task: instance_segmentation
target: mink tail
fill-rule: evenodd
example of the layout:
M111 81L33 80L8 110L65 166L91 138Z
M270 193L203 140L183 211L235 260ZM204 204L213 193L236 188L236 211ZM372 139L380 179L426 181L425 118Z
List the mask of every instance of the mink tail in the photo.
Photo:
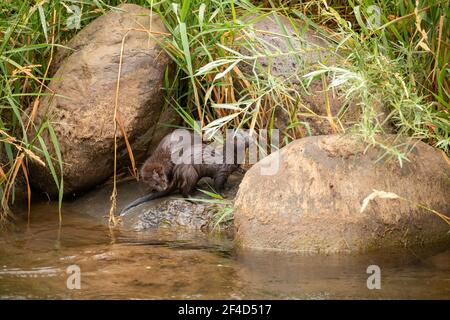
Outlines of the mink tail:
M158 192L153 192L147 195L141 197L132 202L123 208L120 213L120 216L123 216L127 214L129 210L133 208L151 200L159 198L165 196L170 193L170 190L166 190Z

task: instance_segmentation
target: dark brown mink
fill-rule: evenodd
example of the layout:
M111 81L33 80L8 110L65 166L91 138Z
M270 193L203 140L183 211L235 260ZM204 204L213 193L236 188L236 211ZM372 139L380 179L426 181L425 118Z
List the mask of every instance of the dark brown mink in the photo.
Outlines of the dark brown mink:
M244 148L248 147L249 140L247 135L237 142L236 146L232 145L233 149L233 159L232 163L226 163L225 143L220 147L214 146L200 142L195 142L193 134L189 133L188 138L183 142L178 141L175 135L176 131L165 136L152 154L145 162L140 171L141 179L148 187L150 193L135 200L123 208L120 214L122 216L126 214L130 209L148 201L168 195L174 191L179 190L183 197L188 198L195 190L197 184L201 178L206 177L212 178L214 182L214 187L217 192L221 193L228 178L233 172L239 168L239 161L236 157L236 154L242 154L233 148ZM183 163L175 164L172 159L172 155L184 147L187 152L179 157L184 159ZM199 156L204 160L198 163Z

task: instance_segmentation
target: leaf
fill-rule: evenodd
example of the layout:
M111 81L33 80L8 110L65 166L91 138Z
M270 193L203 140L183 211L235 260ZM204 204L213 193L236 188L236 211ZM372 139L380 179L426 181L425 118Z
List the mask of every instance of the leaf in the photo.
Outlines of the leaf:
M211 107L216 108L233 110L238 111L242 111L244 110L240 107L238 106L243 105L248 106L252 104L254 102L252 101L243 101L245 102L227 103L220 104L213 103L212 102Z
M428 46L423 40L423 38L416 46L416 50L419 46L420 47L426 51L431 52L430 48Z
M372 193L363 200L363 202L362 206L360 210L361 213L364 212L368 205L370 201L371 201L377 198L386 199L400 199L400 198L397 194L389 192L382 191L376 190L374 189Z
M57 187L59 189L60 183L59 185L58 177L55 170L53 163L46 145L44 141L41 136L37 136L44 154L44 156L46 160L52 176Z
M236 60L236 61L226 68L223 72L216 74L213 81L215 81L222 78L223 77L235 67L240 61L241 60Z
M45 16L44 9L42 4L38 6L38 8L40 19L44 34L47 44L48 42L48 37L47 22Z
M212 61L198 69L198 70L195 75L196 76L202 75L207 73L217 68L217 67L231 63L231 62L235 60L227 59L217 59L219 60Z
M198 190L207 195L215 199L223 200L224 198L219 194L205 190L201 189L198 189Z
M208 21L209 22L211 22L220 11L220 8L217 8L211 15Z
M220 127L224 125L239 115L241 113L237 112L239 113L235 113L228 115L227 115L221 118L219 118L211 122L207 125L206 125L204 129L210 129L216 127Z
M313 78L317 76L328 72L330 70L324 69L318 69L320 70L313 71L308 73L304 75L303 74L303 78Z
M199 8L199 22L200 30L203 31L203 26L205 10L206 10L206 4L202 3Z
M189 11L190 7L190 0L183 0L182 3L181 17L181 21L184 22L186 21L186 17Z
M180 23L180 19L178 13L178 4L173 2L171 5L172 5L172 9L174 13L177 18L178 23Z

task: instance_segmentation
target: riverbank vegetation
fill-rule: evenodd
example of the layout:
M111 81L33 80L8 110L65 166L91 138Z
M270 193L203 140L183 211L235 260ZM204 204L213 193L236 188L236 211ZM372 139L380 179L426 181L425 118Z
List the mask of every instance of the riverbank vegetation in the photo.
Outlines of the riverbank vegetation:
M0 5L0 188L2 219L15 198L15 188L19 186L27 191L29 201L31 192L27 177L27 163L32 160L48 166L60 191L60 203L64 192L63 163L51 121L35 128L33 121L40 98L45 94L49 80L48 71L57 46L64 46L79 29L94 19L124 2L135 3L152 9L162 17L170 35L160 43L176 64L175 77L166 81L167 103L178 111L187 125L199 130L199 123L208 134L228 127L258 129L275 127L275 114L280 110L286 114L288 120L282 135L284 143L309 134L308 119L320 116L303 103L311 82L320 78L329 92L336 90L343 93L346 102L356 101L361 114L360 120L349 128L344 128L340 121L347 111L345 102L339 115L326 117L336 133L351 131L361 136L369 144L376 144L387 150L385 154L397 158L400 163L407 160L407 152L401 142L387 145L377 139L388 127L399 136L408 136L424 141L448 154L450 150L449 30L450 26L449 0L341 1L325 1L171 0L103 1L99 0L63 1L5 0ZM282 52L269 44L248 26L274 11L287 18L292 28L299 31L295 34L289 33L281 20L276 22L282 31L279 35L289 43L299 42L306 28L312 29L331 45L329 52L339 58L332 66L320 63L302 68L302 53L293 47L289 52ZM298 63L289 78L273 76L270 68L253 73L261 57L271 60L281 56L288 56ZM41 136L46 131L52 138L52 146L46 146ZM380 117L378 108L380 104L388 111L386 117Z

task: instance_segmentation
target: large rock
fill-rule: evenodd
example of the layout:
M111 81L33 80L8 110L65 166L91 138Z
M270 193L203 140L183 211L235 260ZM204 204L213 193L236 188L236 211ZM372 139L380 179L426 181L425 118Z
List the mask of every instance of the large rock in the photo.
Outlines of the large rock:
M162 91L164 75L170 59L145 30L153 30L155 38L167 32L160 18L149 10L136 5L124 4L118 8L96 19L79 32L66 46L74 50L62 49L57 52L54 63L54 74L47 93L56 93L41 99L36 120L37 124L49 119L54 128L60 144L64 163L64 190L66 194L90 188L109 177L113 171L114 129L114 115L115 97L122 44L124 37L123 56L118 103L118 110L124 123L128 137L137 158L145 155L149 143L158 125L158 119L170 119L166 110L162 110L164 104ZM34 164L31 169L31 181L35 187L52 195L58 192L48 169ZM128 158L121 129L118 129L118 148L119 162ZM45 136L46 143L52 150L50 136Z
M364 251L379 248L422 244L449 240L449 225L432 212L420 208L415 204L420 204L443 213L450 213L450 167L443 153L422 142L416 144L401 168L395 159L378 161L384 154L383 150L371 148L364 152L365 144L351 136L330 135L304 138L295 141L256 164L247 172L242 182L236 199L234 213L237 243L244 247L302 252L318 252L323 253ZM374 189L393 193L408 200L379 198L372 200L363 212L360 211L364 200ZM262 175L264 167L274 163L279 156L279 169L274 175Z

